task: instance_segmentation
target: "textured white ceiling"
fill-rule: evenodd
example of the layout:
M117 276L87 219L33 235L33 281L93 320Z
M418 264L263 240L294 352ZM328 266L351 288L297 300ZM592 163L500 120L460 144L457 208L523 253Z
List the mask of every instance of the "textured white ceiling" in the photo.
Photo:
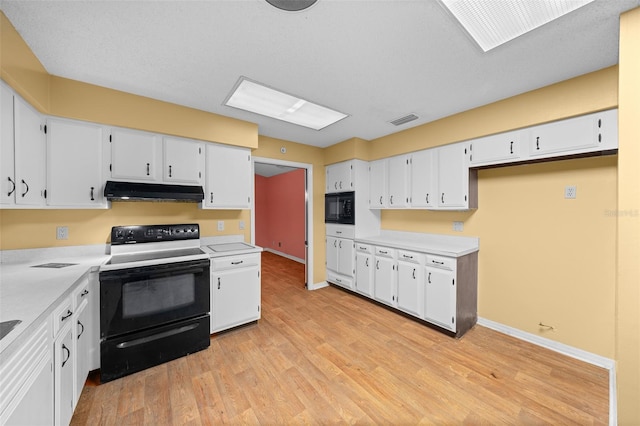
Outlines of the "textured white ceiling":
M258 123L262 135L323 147L354 137L369 140L618 63L619 13L640 5L640 0L599 0L484 54L437 0L321 0L303 12L283 12L261 0L153 1L49 1L1 0L1 8L50 74L52 74ZM351 116L319 132L224 106L224 102L240 75L349 114ZM398 128L387 122L413 112L421 118Z

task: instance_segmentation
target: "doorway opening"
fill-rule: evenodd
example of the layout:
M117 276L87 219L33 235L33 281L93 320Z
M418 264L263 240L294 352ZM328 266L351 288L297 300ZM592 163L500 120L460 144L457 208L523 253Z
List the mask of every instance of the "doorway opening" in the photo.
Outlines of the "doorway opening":
M313 166L309 164L267 158L253 157L254 181L254 205L251 211L251 237L252 243L260 246L266 250L305 264L305 279L304 286L308 289L314 289L313 278L313 191L312 187L313 177ZM265 208L269 213L265 214L272 218L261 216L256 221L256 211L260 215L264 215ZM265 202L270 202L271 206L264 206ZM270 196L259 191L269 192ZM265 201L265 195L270 198Z

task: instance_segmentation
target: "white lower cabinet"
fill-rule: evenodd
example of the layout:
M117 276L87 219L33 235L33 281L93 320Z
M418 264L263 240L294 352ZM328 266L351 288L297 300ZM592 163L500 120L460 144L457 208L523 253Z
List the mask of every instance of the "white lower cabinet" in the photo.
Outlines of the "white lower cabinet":
M74 403L74 382L75 354L73 350L74 346L74 335L72 323L68 322L59 332L54 341L54 387L55 425L68 425L73 415Z
M220 257L211 259L211 333L218 332L260 319L261 314L260 253Z
M398 267L397 304L397 308L413 315L421 317L423 315L424 285L424 254L409 251L399 250L397 263Z
M374 269L374 259L372 246L363 244L356 244L356 271L355 290L369 297L373 297Z
M456 332L455 316L456 318L456 300L455 271L444 270L431 267L425 267L426 279L425 306L425 319L452 331Z
M51 317L49 316L26 340L20 348L6 359L3 357L0 367L0 425L53 425L54 413L54 377L53 366Z
M396 269L396 250L388 247L375 247L374 290L374 299L391 306L396 306L396 280L397 276Z
M354 229L353 225L340 225L326 224L326 267L327 281L349 289L354 289L355 265L356 259L354 237Z

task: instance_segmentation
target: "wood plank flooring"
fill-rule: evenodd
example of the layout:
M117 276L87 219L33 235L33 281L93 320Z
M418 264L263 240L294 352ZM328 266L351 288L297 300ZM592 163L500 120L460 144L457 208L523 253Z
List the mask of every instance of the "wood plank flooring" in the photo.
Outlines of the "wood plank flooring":
M257 323L212 336L209 349L100 386L90 381L83 391L71 425L115 425L304 424L346 423L375 424L580 424L608 424L608 372L604 370L479 326L474 327L463 338L456 340L359 297L332 287L310 292L303 288L304 266L266 251L263 255L262 294L262 319Z

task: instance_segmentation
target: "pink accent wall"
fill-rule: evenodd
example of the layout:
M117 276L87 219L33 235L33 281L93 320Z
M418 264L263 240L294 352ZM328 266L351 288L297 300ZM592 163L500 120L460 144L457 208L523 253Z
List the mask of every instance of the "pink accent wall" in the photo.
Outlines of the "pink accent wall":
M305 258L305 189L304 185L305 169L299 169L294 171L267 178L255 174L255 210L256 244L264 248L269 248L301 259Z

